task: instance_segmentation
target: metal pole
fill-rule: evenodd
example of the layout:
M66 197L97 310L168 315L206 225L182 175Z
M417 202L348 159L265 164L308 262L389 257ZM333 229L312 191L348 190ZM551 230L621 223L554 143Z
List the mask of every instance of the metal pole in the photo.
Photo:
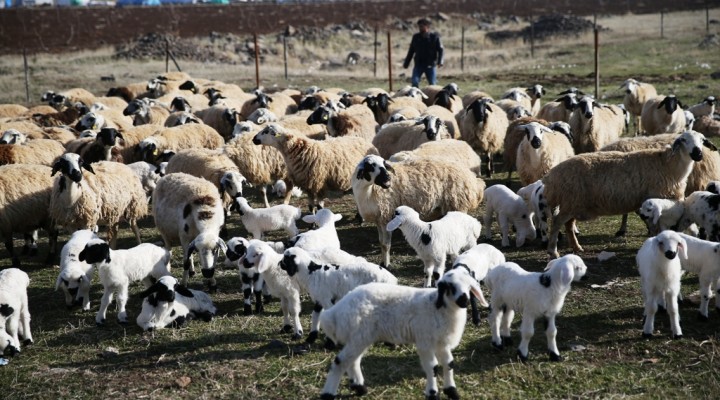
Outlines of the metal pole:
M285 79L287 82L288 78L288 72L287 51L287 36L283 35L283 51L284 67Z
M599 86L600 82L599 63L599 31L596 26L594 30L594 39L595 55L594 59L595 73L595 98L599 100Z
M26 50L27 49L23 48L23 52L24 72L25 83L26 95L26 104L30 105L30 99L29 78L29 70L27 61Z
M530 19L531 35L530 39L531 53L531 58L534 58L534 17L531 13Z
M169 41L166 37L165 41L166 47L165 45L166 55L166 60L165 65L166 63L165 72L168 73L169 71Z
M664 38L664 12L662 11L660 12L661 20L661 24L660 28L661 34L661 38Z
M378 30L377 26L375 26L374 35L374 44L373 42L374 48L374 60L373 65L374 73L374 77L377 77L377 64L378 56L377 58L378 44Z
M393 92L393 87L392 66L392 59L391 32L389 31L388 30L387 35L388 63L389 85L389 91Z
M257 35L255 32L253 35L254 39L255 61L256 83L256 88L260 88L259 64L259 52Z
M465 72L464 71L464 58L465 38L465 28L463 24L461 31L461 71Z

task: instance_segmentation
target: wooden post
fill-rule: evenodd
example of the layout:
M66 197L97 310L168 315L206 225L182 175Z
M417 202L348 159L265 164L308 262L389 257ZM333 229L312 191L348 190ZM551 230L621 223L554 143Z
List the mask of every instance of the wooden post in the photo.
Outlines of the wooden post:
M374 44L373 42L374 50L374 60L373 65L374 73L374 77L377 77L377 63L378 57L377 59L378 43L378 30L377 26L375 26L374 35Z
M465 72L464 71L464 58L465 38L465 29L464 24L461 29L461 71Z
M259 51L258 44L257 33L253 33L254 41L255 61L256 83L256 88L260 88L259 64Z
M284 69L284 73L285 79L287 82L288 78L288 72L287 51L287 37L285 34L283 37L283 49Z
M26 93L26 104L29 105L30 103L30 99L29 78L29 70L27 61L26 50L27 49L23 48L23 52L24 72L25 85Z
M595 98L599 100L599 83L600 79L599 66L599 31L596 26L594 30L594 41L595 55L594 59L595 73Z
M534 17L531 13L530 20L531 34L530 38L531 54L531 58L534 58Z
M389 85L389 91L393 92L393 87L392 66L392 50L391 41L391 33L389 30L387 33L387 41L388 63Z
M166 64L165 68L165 72L168 73L169 71L169 41L166 37L165 41L166 47L165 45L166 55L166 60L165 64Z
M183 72L182 71L177 61L171 51L168 52L168 53L176 68L179 72Z
M709 34L709 2L706 0L706 34Z
M660 19L660 28L661 38L664 38L664 13L662 10L660 13L661 18Z

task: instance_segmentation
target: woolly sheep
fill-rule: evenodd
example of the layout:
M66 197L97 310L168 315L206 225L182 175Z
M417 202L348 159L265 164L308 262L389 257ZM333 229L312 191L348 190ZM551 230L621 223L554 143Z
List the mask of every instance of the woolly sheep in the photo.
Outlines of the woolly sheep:
M509 123L506 113L487 99L480 99L472 103L465 109L463 118L460 126L462 139L466 141L477 151L487 155L488 161L487 176L489 177L494 172L493 159L493 155L501 150Z
M214 105L205 109L194 112L195 116L199 118L202 122L216 130L225 140L229 140L232 137L232 133L236 123L242 118L238 112L234 109L219 105Z
M172 127L187 124L193 123L198 124L203 123L199 118L192 114L186 111L178 111L170 114L164 121L163 126L168 127Z
M372 282L382 282L397 285L397 278L385 269L375 264L366 262L345 264L319 264L313 261L309 253L300 248L295 247L285 250L280 267L293 279L298 282L299 287L309 295L314 304L312 316L310 333L306 341L311 344L317 339L319 318L321 312L330 308L355 287Z
M666 230L676 228L679 224L685 210L684 204L682 201L666 199L650 198L643 202L637 213L645 223L651 235L656 235L660 232Z
M23 345L27 346L32 344L33 340L30 328L31 317L29 312L27 291L30 281L29 276L22 270L15 268L10 268L0 271L0 355L4 353L10 355L14 355L20 352L21 347L19 338L23 337Z
M401 206L396 208L393 219L388 222L386 231L391 232L399 228L407 241L417 254L424 264L425 287L431 287L433 281L437 281L444 271L446 259L449 254L452 262L462 252L475 245L482 229L481 224L474 218L462 212L449 212L440 219L430 222L423 222L417 212L408 206Z
M153 192L158 180L165 174L161 172L160 167L154 165L144 161L139 161L134 163L128 164L128 166L134 173L140 181L144 191L145 191L148 201L150 200Z
M49 139L35 139L30 140L23 144L0 144L0 165L17 164L31 164L48 166L52 165L56 158L62 155L66 151L61 143L55 140Z
M372 142L377 149L381 157L387 158L400 151L412 150L424 143L431 141L441 140L450 138L449 133L443 121L436 117L431 115L427 115L410 121L402 121L394 123L389 123L381 126L377 134L373 137Z
M532 122L536 122L544 126L550 126L547 121L531 117L523 117L510 121L503 142L503 165L508 174L506 179L509 181L512 175L512 172L516 167L517 150L521 142L527 137L526 125Z
M216 149L220 148L224 143L224 139L216 130L209 126L202 124L187 124L174 127L164 128L158 131L154 134L142 140L138 146L140 152L144 161L153 162L158 155L165 151L169 150L175 152L185 149L201 148Z
M460 129L459 124L456 118L456 114L452 112L446 108L438 105L432 105L422 112L421 116L431 115L436 117L440 119L444 123L447 130L451 138L460 138Z
M334 137L351 136L358 136L370 142L375 135L377 126L373 114L368 108L361 105L355 105L343 110L335 112L326 106L319 106L307 119L308 125L319 124L327 125L327 130L330 136Z
M492 239L492 234L491 229L493 218L493 214L497 216L498 223L500 227L502 238L501 244L503 248L510 245L508 237L511 223L516 230L516 247L522 247L527 239L531 241L536 238L536 234L535 227L532 220L532 213L523 199L504 185L498 184L489 187L485 189L484 196L486 202L484 218L484 231L486 239Z
M525 125L520 125L526 130L526 137L520 144L517 150L516 162L518 174L522 185L527 185L540 179L556 165L574 155L572 144L573 139L572 135L567 136L561 133L552 130L537 122L531 122Z
M434 85L429 85L421 89L426 97L423 97L423 102L428 106L435 104L436 99L437 95L440 91L445 90L449 94L455 96L459 93L459 87L456 83L452 82L444 86Z
M602 105L589 96L586 96L580 99L576 109L572 114L569 122L573 136L573 148L576 154L597 151L604 146L617 140L622 134L624 127L624 116L623 111L614 106Z
M397 111L406 107L412 107L422 112L428 107L422 101L409 97L390 98L386 93L381 93L374 96L367 96L363 101L373 113L378 124L384 124L388 122L389 117Z
M304 216L303 221L309 224L315 224L317 229L306 231L292 238L291 242L292 246L302 248L307 251L319 251L326 248L340 249L340 243L335 224L342 219L342 215L333 213L330 209L320 209L317 213Z
M471 104L477 100L484 99L482 98L487 98L489 102L494 102L494 98L485 92L478 90L474 90L467 94L462 97L462 102L464 110Z
M676 232L670 231L664 231L659 234L646 240L638 251L636 259L640 275L641 287L645 306L644 319L643 338L652 338L654 331L654 321L659 302L664 302L669 317L674 340L682 337L677 299L680 294L681 258L688 259L688 252L686 240Z
M709 137L720 137L720 120L707 116L698 117L693 125L693 129L704 134Z
M147 202L143 188L131 169L122 164L106 161L102 161L92 165L85 163L78 154L67 153L60 157L53 166L51 176L61 171L61 176L57 177L53 185L49 210L50 216L57 224L72 230L83 229L93 229L97 225L108 225L108 241L113 248L116 244L117 232L120 221L127 221L135 234L137 242L141 243L137 221L147 214ZM83 174L81 168L85 169L92 174Z
M686 122L682 104L673 94L668 96L658 96L648 99L642 108L641 121L644 135L652 135L664 133L681 133L685 127Z
M434 100L432 104L445 108L454 114L455 114L463 110L462 101L461 99L457 97L457 91L453 89L444 88L437 93Z
M91 240L98 239L97 235L90 229L74 231L67 243L63 247L61 252L60 267L60 272L56 281L55 291L62 287L65 298L65 304L69 308L75 305L81 305L82 311L89 311L90 307L90 297L89 299L90 288L93 276L93 265L83 261L79 260L78 255Z
M423 289L379 283L370 283L356 288L320 316L320 328L327 334L326 346L331 348L340 343L344 346L336 356L330 367L327 379L322 391L321 399L334 399L343 375L347 373L351 381L350 389L360 396L367 392L360 366L362 356L373 343L381 341L396 344L415 344L427 379L424 395L428 398L439 398L436 376L441 366L443 373L443 393L451 399L459 399L453 375L454 362L451 351L459 345L465 327L469 300L473 295L480 298L480 285L463 269L448 271L439 281L437 289Z
M94 163L100 161L113 161L123 163L124 161L118 145L120 140L124 140L123 135L114 128L103 128L92 138L88 137L87 139L81 138L71 142L66 145L67 152L79 154L86 163Z
M123 115L121 111L109 109L85 113L75 126L75 130L82 131L88 129L98 130L102 128L113 128L123 131L125 131L133 127L133 120L128 116Z
M652 84L640 82L631 78L625 81L620 87L621 89L625 88L625 95L623 101L624 108L633 116L636 135L644 131L640 123L643 107L648 100L657 96L657 92Z
M163 125L170 114L170 109L162 103L154 102L151 103L145 99L135 99L128 104L123 111L123 115L130 116L133 120L133 126L148 124Z
M219 251L225 252L227 248L225 242L218 236L223 222L223 209L219 193L215 186L207 180L183 173L172 173L165 176L158 181L152 199L152 212L155 220L155 224L163 239L166 249L170 250L173 244L179 243L183 249L184 271L182 284L187 285L188 278L194 274L194 265L192 255L197 250L203 276L207 279L208 287L211 291L216 291L217 287L214 275L214 267Z
M462 268L467 270L470 274L478 283L482 283L490 269L500 264L506 262L504 254L501 251L489 244L482 243L474 246L459 255L452 264L451 269ZM479 326L480 320L477 304L477 299L473 296L471 299L472 323ZM481 290L479 300L483 303L487 303Z
M78 261L84 261L98 269L99 276L104 289L99 310L96 316L96 325L104 325L107 309L115 294L117 294L118 320L122 325L128 323L125 308L128 297L128 289L131 282L143 281L146 288L151 287L151 279L156 279L169 274L171 255L169 251L153 244L145 243L126 250L111 250L107 242L99 239L92 239L86 243L85 247L78 255Z
M376 223L381 250L382 265L386 267L390 265L390 257L391 233L384 229L394 216L395 208L405 205L417 211L423 219L436 219L450 211L468 212L476 209L482 200L485 182L466 169L444 161L435 159L415 159L392 164L378 156L372 155L366 157L358 163L352 176L353 196L363 221Z
M200 318L209 323L218 311L209 295L201 291L186 288L170 275L161 277L150 287L137 296L144 298L141 311L136 320L137 324L146 331L166 327L174 322L181 325L183 321L177 318ZM185 316L180 315L176 308L189 311ZM182 307L177 307L178 302ZM174 316L172 311L176 311Z
M237 211L246 230L252 234L255 239L262 239L264 233L270 231L283 229L290 237L294 237L298 232L295 221L301 217L301 212L299 208L293 206L282 204L263 209L259 208L253 209L245 198L241 197L236 197L233 202L233 210Z
M297 135L277 124L270 124L258 133L252 141L257 145L272 146L280 151L286 163L289 177L293 184L299 187L307 193L310 211L314 212L317 207L324 208L324 196L327 191L345 191L351 188L351 174L357 161L368 154L377 154L375 147L362 138L350 137L331 138L324 141L317 141Z
M297 112L298 108L297 103L288 95L281 93L265 94L267 93L257 93L254 99L246 101L244 105L241 107L240 114L246 120L250 114L258 108L265 108L269 110L278 117Z
M688 110L684 110L685 119L686 121L685 126L685 130L692 130L695 122L695 116L689 111Z
M27 136L15 129L9 129L4 132L0 138L0 144L24 144L27 140Z
M698 104L691 106L687 109L694 117L698 118L702 116L708 116L712 117L715 111L716 98L713 96L708 96Z
M515 312L519 312L523 315L521 327L521 340L518 350L518 356L524 363L529 359L529 343L534 333L534 321L543 316L546 321L546 334L549 357L551 361L562 361L556 342L557 329L555 323L556 315L560 313L572 282L581 280L586 275L587 267L580 257L571 254L549 262L543 272L527 272L515 263L509 262L497 265L488 272L485 282L492 293L490 305L492 310L489 317L493 346L499 349L510 343L510 328Z
M549 102L544 105L537 114L536 118L545 120L550 122L559 121L569 122L572 113L576 108L578 104L577 94L573 93L568 93L552 102Z
M454 163L459 166L464 166L478 176L481 174L481 161L479 155L464 141L453 139L447 139L443 140L426 142L411 151L403 151L393 154L388 161L397 162L406 161L411 159L422 158L438 159Z
M518 190L517 194L525 200L529 210L533 215L533 221L540 236L543 244L547 244L548 240L548 220L550 212L547 206L547 201L544 192L544 185L541 179L534 182L519 189ZM578 232L576 227L573 227L576 233Z
M693 163L703 159L702 146L716 150L715 146L701 134L693 131L686 131L676 139L672 146L665 149L639 151L630 153L610 152L587 153L575 156L557 165L547 173L543 179L548 206L552 211L559 207L558 214L553 216L548 248L548 253L557 258L557 237L560 227L577 219L590 219L598 216L628 213L637 209L645 199L655 197L660 198L679 199L683 197L687 178L691 171ZM571 229L568 233L570 243L576 253L583 251Z

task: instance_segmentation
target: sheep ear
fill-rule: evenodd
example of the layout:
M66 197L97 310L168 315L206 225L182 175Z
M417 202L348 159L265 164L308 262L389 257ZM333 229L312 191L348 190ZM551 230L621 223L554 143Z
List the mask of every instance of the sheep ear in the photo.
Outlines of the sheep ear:
M480 304L484 307L488 307L489 303L487 302L481 289L480 286L475 279L471 279L471 284L470 289L471 293L475 298L479 300Z
M402 219L398 216L394 218L388 223L386 228L388 232L391 232L395 230L402 224Z
M686 260L688 259L687 250L687 243L685 239L681 237L679 242L678 245L679 250L683 250L681 252L679 251L680 254L683 259Z
M61 163L62 162L58 161L53 164L53 165L51 173L51 176L55 176L58 171L59 171L61 167Z
M711 142L707 139L704 139L703 141L703 145L714 151L716 151L718 150L716 146Z
M391 172L394 172L394 169L389 162L385 161L384 160L383 165L386 169L387 170Z
M311 214L302 217L302 220L307 223L316 223L317 221L317 219L315 215Z
M175 292L185 297L192 298L194 298L194 293L184 286L178 283L174 285L174 288Z
M268 270L269 266L267 262L266 261L267 258L263 252L258 252L257 255L258 256L257 260L255 264L257 268L259 273L262 273Z
M657 225L658 222L661 215L661 211L659 207L658 207L654 209L653 208L652 219L653 225Z
M341 220L342 219L342 215L340 214L334 214L333 216L333 220L336 222Z
M137 294L138 299L139 298L143 298L147 297L152 294L157 292L162 284L159 282L155 282L154 284L145 290Z
M220 247L224 254L226 253L228 248L225 242L220 238L218 238L216 244Z
M443 281L439 282L438 282L437 286L438 292L437 297L438 295L435 305L437 309L439 309L445 306L446 306L444 298L445 294L445 292L449 289L447 283Z
M95 174L94 170L93 169L89 163L86 163L81 160L83 159L80 159L81 167L85 169L93 174Z
M574 268L565 266L564 266L562 267L561 267L559 272L560 276L560 282L565 286L570 285L574 277Z
M667 102L668 97L665 97L659 104L657 107L657 109L661 109Z

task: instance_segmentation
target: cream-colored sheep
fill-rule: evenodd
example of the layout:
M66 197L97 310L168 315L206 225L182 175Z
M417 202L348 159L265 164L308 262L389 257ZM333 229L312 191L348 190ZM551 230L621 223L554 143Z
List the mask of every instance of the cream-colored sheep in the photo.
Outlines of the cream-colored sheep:
M664 133L680 133L685 129L686 119L682 105L678 99L673 95L664 96L660 95L647 100L643 107L641 117L641 122L644 135L652 135Z
M49 139L32 139L23 144L0 144L0 165L15 164L30 164L51 166L57 157L64 153L65 149L61 143L55 140Z
M362 105L355 105L346 109L335 111L326 106L317 107L313 113L307 119L307 124L312 125L319 124L327 126L327 131L331 137L336 137L353 136L363 138L369 142L372 141L376 133L377 124L375 120L372 112L369 108ZM284 123L280 123L285 127L287 127Z
M493 155L501 150L502 148L509 123L506 113L499 107L494 104L488 99L481 99L474 102L468 106L464 113L460 127L461 133L461 138L469 143L474 150L487 155L488 163L487 176L491 176L494 171L493 160Z
M577 108L573 113L569 122L574 139L573 146L575 153L578 154L597 151L604 146L615 141L622 135L625 124L625 117L622 109L616 106L612 106L602 105L590 97L586 96L579 100Z
M390 116L403 108L410 107L414 108L421 112L425 111L427 107L422 101L411 97L390 98L389 94L381 93L375 96L367 96L363 101L372 111L375 117L376 122L381 125L387 123Z
M382 126L372 140L373 145L378 149L380 155L385 158L388 158L397 152L402 151L413 150L422 144L430 141L441 140L451 138L445 125L442 120L432 115L428 115L414 120L389 123Z
M561 97L551 102L549 102L542 106L536 117L550 122L558 121L569 122L572 113L578 105L577 95L574 93L566 93Z
M235 109L220 105L215 105L195 112L194 114L203 121L203 123L215 129L221 136L227 140L230 140L235 124L240 120L241 116Z
M388 160L392 162L401 162L419 158L423 158L438 159L447 162L453 163L459 166L463 166L467 168L478 176L481 174L481 160L479 156L465 141L453 139L427 142L422 144L412 151L403 151L393 154Z
M277 116L280 117L297 112L298 108L297 104L290 96L280 93L274 93L269 95L264 93L258 93L254 99L245 102L240 111L241 116L245 119L254 111L258 108L267 108Z
M27 107L17 104L0 104L0 118L15 118L25 116L27 115L28 109Z
M147 124L163 125L170 114L171 111L164 104L156 102L151 103L141 99L136 99L129 103L123 110L123 115L130 116L133 120L133 125L135 126Z
M640 134L643 130L641 124L641 116L644 104L650 99L656 97L657 95L656 89L650 84L640 82L631 78L625 81L620 87L620 88L625 90L625 95L623 101L625 108L633 117L635 128L635 135Z
M139 150L143 157L143 160L152 162L161 154L165 151L170 151L177 152L184 149L201 148L216 149L221 147L224 143L223 137L214 129L208 125L200 124L186 124L168 128L163 128L151 136L144 139L138 146Z
M526 136L517 149L517 156L516 161L518 174L522 185L525 186L542 178L551 168L574 155L573 149L571 144L572 138L562 133L554 131L537 122L531 122L527 124L518 126L525 129Z

